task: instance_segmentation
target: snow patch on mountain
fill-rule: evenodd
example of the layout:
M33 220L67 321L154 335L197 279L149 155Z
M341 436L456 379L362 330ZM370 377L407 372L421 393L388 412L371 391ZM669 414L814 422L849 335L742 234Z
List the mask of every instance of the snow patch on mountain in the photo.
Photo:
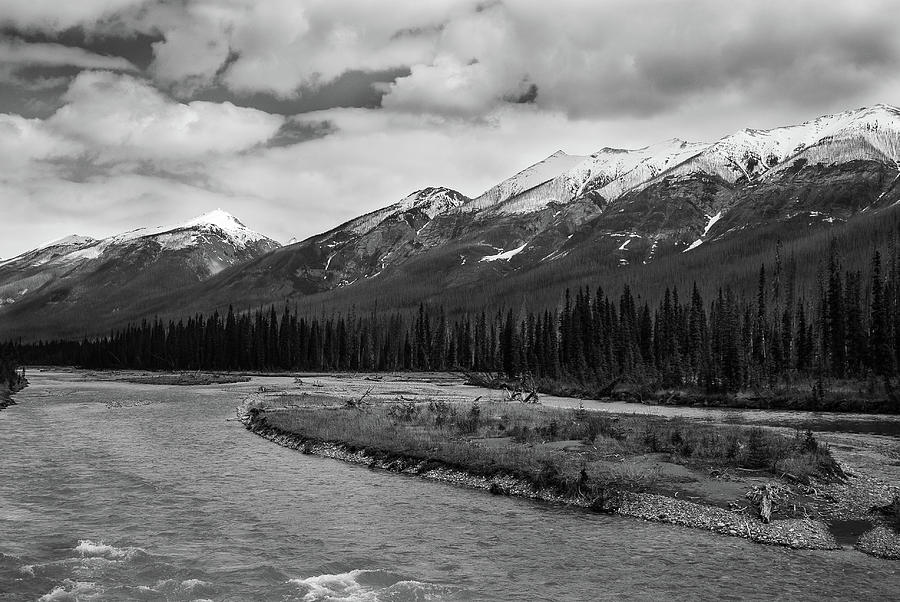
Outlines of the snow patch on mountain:
M722 216L722 212L720 210L716 215L712 216L708 216L708 221L701 236L705 238L712 227L720 220Z
M704 242L702 238L698 238L685 249L681 253L685 253L694 249L701 245Z
M528 245L527 241L519 247L493 255L483 257L478 261L483 262L490 262L502 260L505 261L509 261L513 257L523 251Z

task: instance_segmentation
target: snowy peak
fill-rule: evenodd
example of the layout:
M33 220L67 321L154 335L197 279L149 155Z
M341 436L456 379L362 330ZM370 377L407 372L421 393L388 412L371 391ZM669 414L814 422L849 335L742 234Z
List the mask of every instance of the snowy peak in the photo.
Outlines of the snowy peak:
M206 227L213 226L227 232L240 232L248 230L246 226L231 214L221 209L216 209L186 222L179 227L181 228Z
M779 127L768 130L745 128L712 144L694 159L677 167L665 176L680 176L700 172L717 176L730 183L742 178L750 180L761 176L792 158L818 147L808 159L818 163L833 164L855 159L869 159L892 162L900 161L900 109L884 104L824 116L796 125Z
M81 246L97 242L96 240L90 237L72 234L39 246L38 249L42 249L52 247L62 247Z
M588 189L595 190L607 200L613 200L631 189L669 169L700 153L708 147L708 143L689 142L676 138L634 150L615 149L605 148L595 153L572 173L572 180L579 185L574 196L579 196Z
M573 168L586 159L584 156L570 155L562 151L558 150L543 160L521 171L491 188L461 208L465 211L476 211L503 203L514 197L548 182Z
M244 224L231 214L220 209L216 209L184 223L172 230L188 230L217 231L237 246L245 247L253 243L264 242L274 243L274 241L248 228Z
M97 258L109 250L122 246L140 244L145 241L153 241L166 250L176 250L188 248L202 244L204 240L203 234L211 234L234 246L238 250L246 249L251 246L258 246L267 250L279 246L277 242L249 229L233 216L224 211L217 209L181 224L151 228L141 228L102 239L98 239L74 234L49 242L1 263L5 265L21 259L34 267L50 262L64 264L73 263Z
M459 192L443 187L428 187L411 194L398 203L398 210L407 211L417 209L422 211L431 219L448 212L461 206L469 200Z
M240 250L258 242L271 247L280 246L276 242L248 228L234 216L220 209L216 209L180 224L146 228L140 228L102 240L101 245L124 244L145 239L153 239L166 249L175 250L192 246L201 243L201 233L211 233L224 239Z
M327 234L332 235L339 232L349 232L355 235L362 236L372 231L385 221L407 212L414 211L420 211L426 215L429 220L457 209L467 203L469 199L457 191L444 187L429 187L412 193L400 201L386 207L374 211L349 221L336 228Z
M65 261L70 262L85 258L93 254L89 251L84 253L100 241L89 237L73 234L40 245L33 249L14 257L0 262L0 266L9 264L24 265L32 267L40 266L52 261Z
M519 214L535 212L545 208L550 203L566 204L588 192L595 192L608 201L614 200L629 190L668 169L701 152L709 144L688 142L678 139L672 139L654 145L634 150L606 147L588 157L584 157L567 170L551 179L499 202L496 212L507 214Z

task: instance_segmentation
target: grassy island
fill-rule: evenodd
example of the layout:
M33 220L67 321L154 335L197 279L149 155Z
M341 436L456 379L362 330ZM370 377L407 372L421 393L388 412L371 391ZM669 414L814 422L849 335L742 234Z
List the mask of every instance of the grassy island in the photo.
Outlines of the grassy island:
M602 414L581 409L570 410L526 404L494 403L457 404L445 401L389 403L360 407L324 399L318 405L265 412L268 425L312 440L338 442L377 453L398 455L436 462L486 476L502 473L517 475L538 485L556 488L560 494L578 494L604 499L611 489L644 490L667 486L665 473L654 464L667 463L691 470L721 473L732 470L807 484L813 479L840 477L840 470L825 446L819 445L811 433L799 433L791 438L767 429L717 425L648 416Z
M510 402L462 403L439 400L368 403L305 394L271 397L246 404L242 418L248 429L281 444L304 452L489 490L493 493L553 500L607 512L703 528L769 543L812 548L838 547L822 519L816 495L816 486L845 478L827 447L806 431L789 435L770 429L649 416L621 415Z

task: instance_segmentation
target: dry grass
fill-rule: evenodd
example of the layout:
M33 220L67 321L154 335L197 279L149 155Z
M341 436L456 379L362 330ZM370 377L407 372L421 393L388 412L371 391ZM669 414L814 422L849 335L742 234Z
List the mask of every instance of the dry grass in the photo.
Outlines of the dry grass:
M703 424L681 419L611 414L508 403L458 404L441 401L375 404L362 409L338 406L333 400L304 397L304 407L265 412L266 424L308 439L340 443L379 454L425 460L487 476L503 473L521 477L539 486L550 487L565 495L581 495L604 503L614 491L651 489L658 485L656 472L637 470L621 459L651 453L663 453L672 461L689 465L753 468L779 475L786 473L799 480L839 475L839 470L825 447L801 432L794 439L760 428Z

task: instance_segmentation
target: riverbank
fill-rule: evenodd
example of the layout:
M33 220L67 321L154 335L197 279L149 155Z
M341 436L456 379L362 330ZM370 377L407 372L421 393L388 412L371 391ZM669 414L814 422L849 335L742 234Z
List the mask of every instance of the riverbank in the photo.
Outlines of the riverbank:
M9 391L6 387L0 387L0 410L3 410L11 405L15 405L15 401L13 401L11 395Z
M16 405L16 401L12 397L13 394L24 389L28 385L28 381L24 377L20 377L15 384L11 387L4 383L0 383L0 411L12 405Z
M466 374L466 383L475 386L506 391L523 397L532 391L542 394L566 397L668 406L851 413L878 415L900 415L900 384L890 379L872 379L864 380L798 377L790 381L732 392L712 392L698 386L663 387L654 382L636 383L632 382L624 383L617 379L604 383L586 384L572 380L507 378L489 373Z
M316 407L274 408L258 402L244 407L239 418L251 432L286 447L306 453L501 494L561 503L626 516L702 529L758 542L802 549L840 549L814 504L810 486L798 482L813 477L807 474L788 483L764 471L723 466L706 450L707 460L688 461L682 452L636 453L626 440L629 434L647 437L674 426L648 417L599 417L608 424L598 429L589 445L561 431L546 445L522 436L523 412L539 411L516 403L478 409L478 420L485 420L491 429L498 428L498 416L516 414L503 429L519 431L511 437L484 437L484 432L476 428L465 441L448 441L449 447L437 446L419 422L407 430L409 437L401 435L372 408L360 410L339 406L341 400L322 398ZM718 434L723 445L735 434L699 424L695 435L677 423L671 432L679 445L697 445L698 440L712 441ZM757 506L745 496L748 491L770 491L774 507L771 523L759 519ZM373 423L383 426L395 444L378 446L365 443L360 436ZM412 404L396 404L383 410L391 413L391 422L403 422L403 416L417 411ZM366 425L344 440L332 436L360 417ZM596 416L569 411L572 423L590 423ZM560 430L571 427L552 411L547 423ZM789 458L783 451L778 453L798 470L802 463L800 457ZM637 433L637 420L646 422L646 432ZM439 407L436 414L450 414L450 406ZM298 419L313 427L307 430L299 426ZM517 437L522 441L518 446L510 444ZM689 455L705 453L698 448ZM426 448L416 449L416 440Z

